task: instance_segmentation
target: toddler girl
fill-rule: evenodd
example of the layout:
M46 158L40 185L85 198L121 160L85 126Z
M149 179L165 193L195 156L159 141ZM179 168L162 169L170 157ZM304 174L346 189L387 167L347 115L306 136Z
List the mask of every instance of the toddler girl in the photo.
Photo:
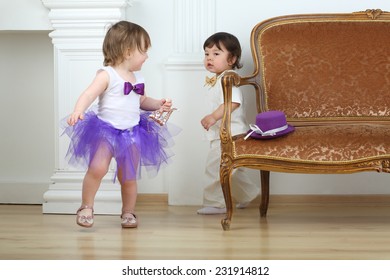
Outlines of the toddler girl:
M146 166L147 170L157 172L161 166L167 162L170 155L166 149L171 136L166 126L161 126L149 119L147 112L142 113L141 109L147 111L160 110L161 112L170 110L172 103L169 99L155 99L145 96L144 80L139 71L147 58L147 51L151 44L149 35L141 26L127 21L121 21L109 27L103 43L104 67L98 70L94 80L84 91L79 98L72 113L67 120L68 126L65 131L70 136L71 140L67 156L71 164L85 164L88 168L83 181L81 206L77 211L77 224L84 227L91 227L94 222L94 199L102 179L108 171L111 159L115 158L117 165L117 176L121 186L122 205L121 224L123 228L135 228L138 224L135 208L137 195L137 180L140 176L140 166ZM98 98L97 113L92 110L84 111Z

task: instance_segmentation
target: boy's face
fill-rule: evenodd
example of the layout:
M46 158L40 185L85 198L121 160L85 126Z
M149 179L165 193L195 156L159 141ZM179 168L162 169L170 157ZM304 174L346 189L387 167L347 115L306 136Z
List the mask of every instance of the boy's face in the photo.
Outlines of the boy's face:
M235 57L231 58L229 53L226 49L224 45L220 43L220 45L221 49L220 49L215 45L210 48L206 46L205 50L204 65L207 70L212 73L216 73L218 75L222 73L223 71L227 70L231 70L236 58Z

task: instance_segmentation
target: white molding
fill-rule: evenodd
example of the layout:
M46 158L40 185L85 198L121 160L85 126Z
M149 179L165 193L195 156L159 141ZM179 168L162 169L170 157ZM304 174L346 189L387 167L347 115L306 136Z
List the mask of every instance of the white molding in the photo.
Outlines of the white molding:
M174 53L164 62L165 66L168 71L187 70L204 70L202 61L203 59L203 41L212 34L215 33L216 27L216 0L174 0Z
M209 36L215 32L216 26L216 4L215 0L175 0L174 5L174 17L175 21L174 28L174 50L175 54L184 54L203 53L203 41Z
M81 171L71 171L57 170L51 178L53 182L43 196L44 202L42 205L42 209L43 213L75 213L81 202L81 184L85 173ZM97 194L96 195L94 209L96 214L119 214L121 211L121 202L120 185L116 182L112 181L115 175L113 171L110 171L102 181L101 185Z
M67 8L122 8L127 5L132 6L133 0L41 0L44 6L50 9Z
M193 54L177 55L173 55L169 57L168 58L165 62L164 65L167 71L204 71L203 59L204 53L199 53L201 54Z
M71 0L49 0L51 1L42 0L43 5L49 9L48 17L54 30L49 35L53 40L53 44L55 45L67 43L72 44L77 43L86 44L91 43L91 40L95 40L95 42L101 49L101 42L109 25L125 18L125 12L127 7L131 5L131 1L123 0L110 1L104 0L83 1Z

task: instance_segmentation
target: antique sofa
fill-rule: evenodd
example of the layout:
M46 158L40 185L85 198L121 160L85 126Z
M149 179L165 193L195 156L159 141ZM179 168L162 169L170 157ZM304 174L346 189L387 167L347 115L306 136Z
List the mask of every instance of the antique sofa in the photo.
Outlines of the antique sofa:
M243 77L233 72L221 79L224 93L224 114L220 132L222 153L221 158L220 179L228 213L222 220L223 230L229 230L233 213L233 203L231 193L231 175L233 170L240 167L246 167L260 170L261 188L260 216L266 216L269 202L270 171L296 173L339 174L365 171L390 172L390 13L378 9L346 14L309 14L282 16L265 20L254 27L251 34L251 45L254 67L253 75ZM285 112L288 123L296 127L294 132L275 139L263 140L249 138L244 141L244 135L231 135L230 127L231 113L231 87L246 85L253 86L254 90L244 92L248 94L256 93L256 109L258 113L273 110Z

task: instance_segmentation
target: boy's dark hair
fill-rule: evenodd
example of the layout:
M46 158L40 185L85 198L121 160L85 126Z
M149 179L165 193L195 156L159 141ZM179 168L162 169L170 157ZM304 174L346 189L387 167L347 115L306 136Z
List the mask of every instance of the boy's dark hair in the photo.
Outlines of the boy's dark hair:
M235 68L239 69L243 66L240 62L241 54L241 48L239 40L233 35L229 33L223 32L219 32L212 35L207 39L206 40L203 45L203 49L207 48L206 47L210 48L214 46L214 45L219 49L221 49L221 43L226 48L229 53L229 58L237 57L236 58L236 60L232 67L234 70Z

